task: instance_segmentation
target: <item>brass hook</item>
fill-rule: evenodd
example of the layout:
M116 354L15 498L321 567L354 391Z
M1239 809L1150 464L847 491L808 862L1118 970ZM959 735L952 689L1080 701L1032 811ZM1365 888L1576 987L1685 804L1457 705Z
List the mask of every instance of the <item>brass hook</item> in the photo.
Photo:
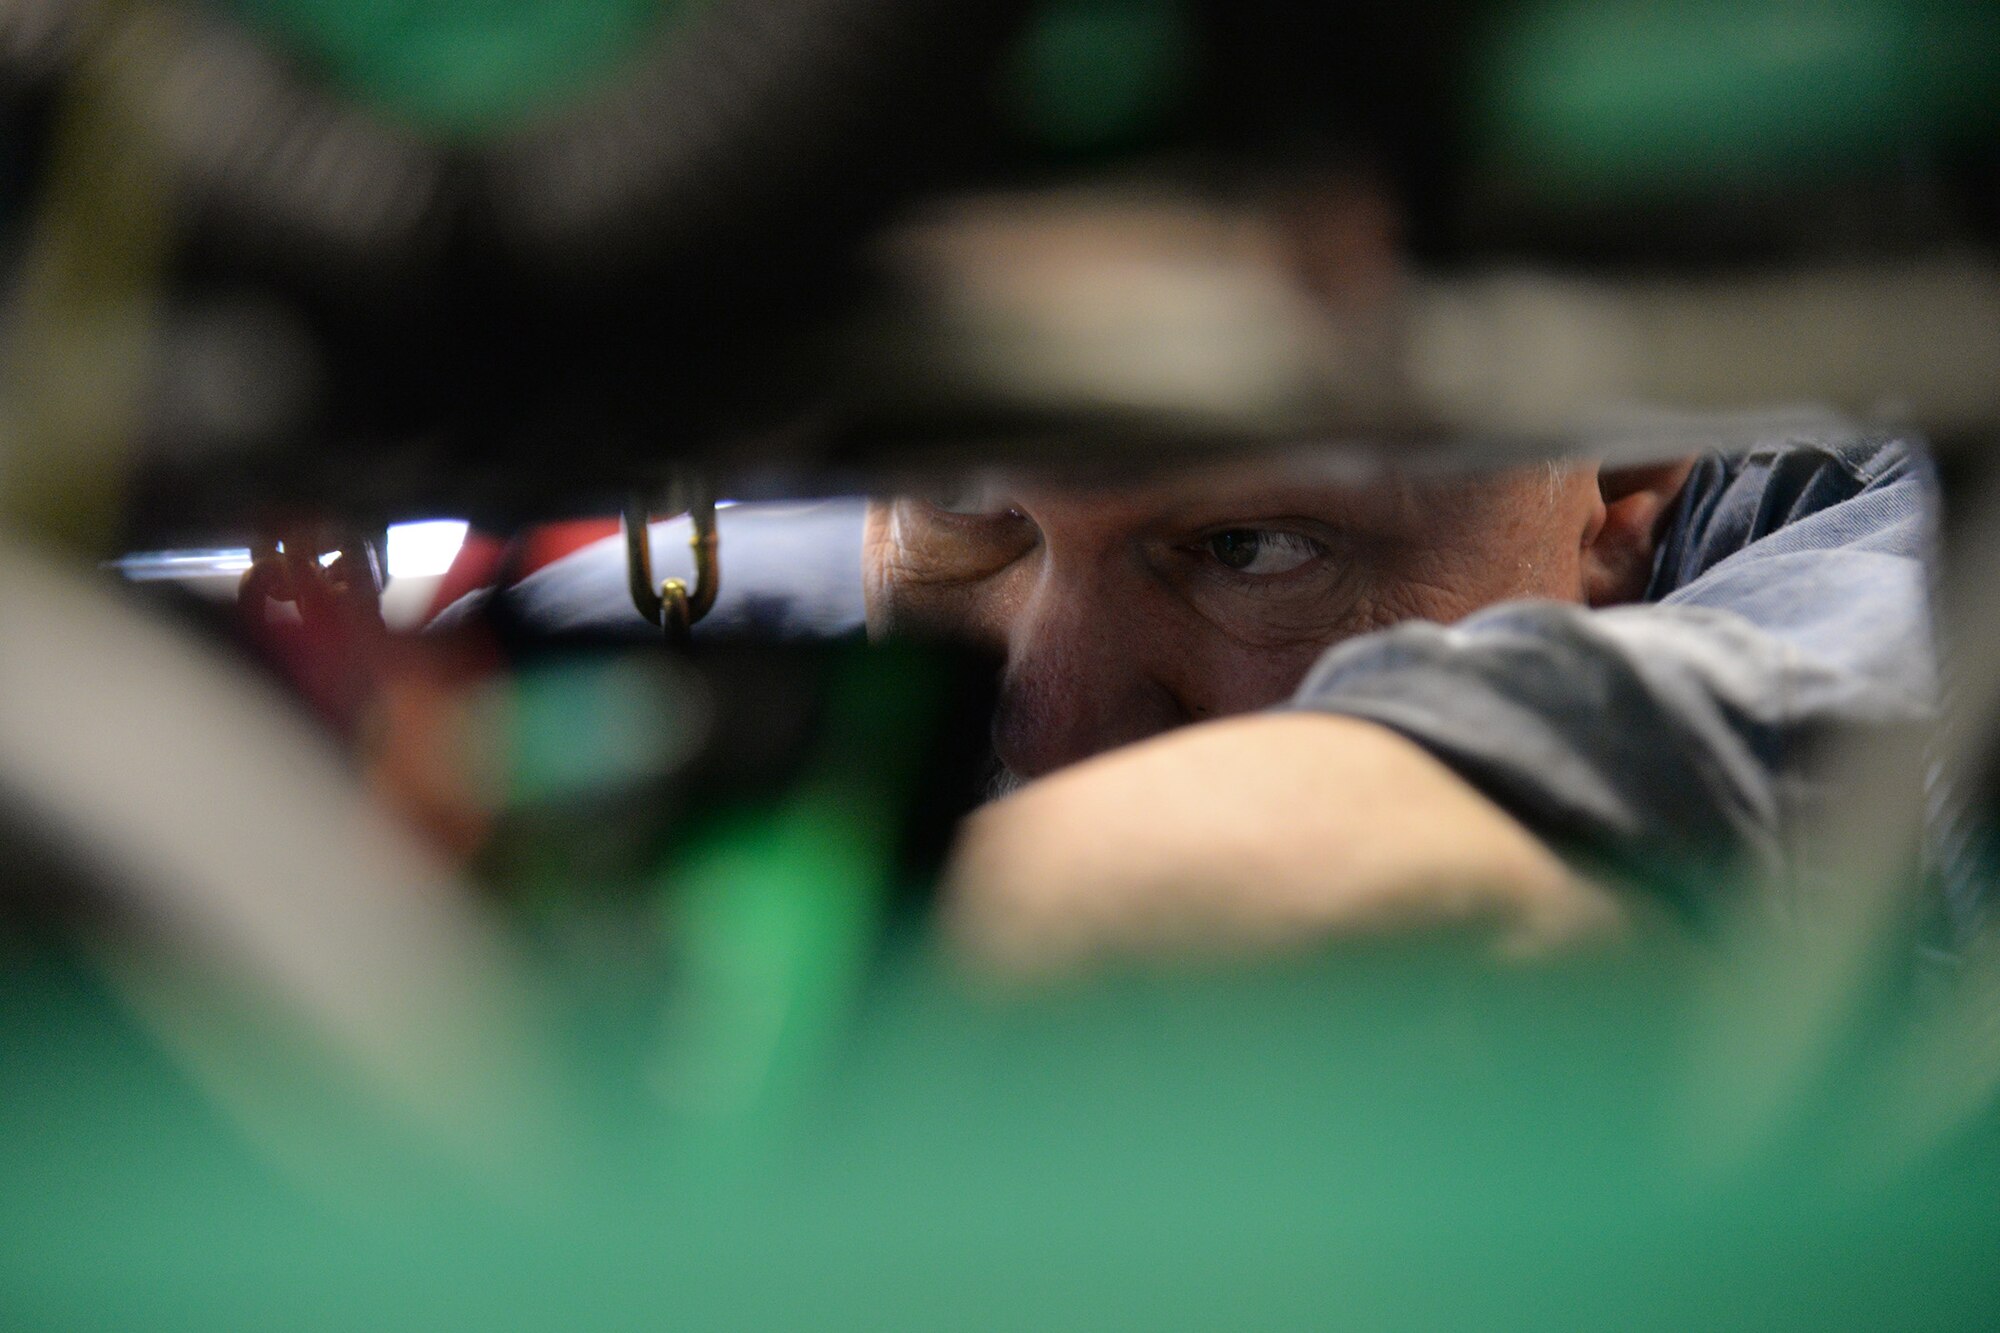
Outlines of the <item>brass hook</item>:
M689 545L694 557L695 581L692 591L681 578L667 578L654 589L650 545L650 511L643 497L635 495L627 501L622 518L628 565L628 584L635 607L646 620L661 627L670 642L685 644L692 628L711 610L719 590L719 547L715 526L715 504L705 492L694 495L686 508L692 527Z

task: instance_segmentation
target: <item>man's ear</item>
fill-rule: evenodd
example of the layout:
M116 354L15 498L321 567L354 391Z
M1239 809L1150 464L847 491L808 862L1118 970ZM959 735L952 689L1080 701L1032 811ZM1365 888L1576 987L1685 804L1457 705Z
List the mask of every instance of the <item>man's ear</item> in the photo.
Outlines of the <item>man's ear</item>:
M1598 480L1603 506L1603 522L1585 536L1582 565L1585 599L1593 607L1632 602L1642 597L1650 580L1658 541L1670 512L1696 459L1690 457L1663 464L1599 469Z

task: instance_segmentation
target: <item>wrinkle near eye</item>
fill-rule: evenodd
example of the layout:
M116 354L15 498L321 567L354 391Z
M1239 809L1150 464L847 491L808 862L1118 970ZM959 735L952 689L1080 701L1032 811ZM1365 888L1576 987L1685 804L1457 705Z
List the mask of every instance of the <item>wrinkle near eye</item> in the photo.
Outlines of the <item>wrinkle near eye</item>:
M1038 532L1018 511L1010 509L991 514L965 514L938 509L924 500L898 500L890 514L880 563L891 578L912 585L951 585L977 582L1000 571L1036 544Z
M1211 557L1202 554L1206 569L1181 587L1189 608L1211 627L1238 645L1263 651L1318 647L1373 626L1369 610L1375 602L1366 572L1323 552L1286 573L1244 574L1227 569Z

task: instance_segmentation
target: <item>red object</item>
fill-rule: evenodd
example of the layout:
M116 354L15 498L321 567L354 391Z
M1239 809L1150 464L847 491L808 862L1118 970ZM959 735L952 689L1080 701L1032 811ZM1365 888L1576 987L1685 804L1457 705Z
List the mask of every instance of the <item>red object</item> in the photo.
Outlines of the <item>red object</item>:
M620 533L618 518L591 518L541 525L523 535L510 573L514 582L590 545ZM470 532L434 594L427 621L472 592L494 586L502 576L509 546L504 540L482 533Z

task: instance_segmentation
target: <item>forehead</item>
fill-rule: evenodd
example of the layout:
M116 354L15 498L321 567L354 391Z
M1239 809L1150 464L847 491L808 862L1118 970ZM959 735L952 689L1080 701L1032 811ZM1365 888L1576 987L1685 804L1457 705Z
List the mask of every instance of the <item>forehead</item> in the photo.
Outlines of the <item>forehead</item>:
M1122 527L1165 526L1295 516L1356 528L1400 531L1463 523L1485 514L1514 510L1529 494L1546 489L1544 472L1422 474L1305 453L1187 469L1124 482L1067 483L1047 478L1000 475L983 480L981 490L1028 510L1039 522L1058 521Z

